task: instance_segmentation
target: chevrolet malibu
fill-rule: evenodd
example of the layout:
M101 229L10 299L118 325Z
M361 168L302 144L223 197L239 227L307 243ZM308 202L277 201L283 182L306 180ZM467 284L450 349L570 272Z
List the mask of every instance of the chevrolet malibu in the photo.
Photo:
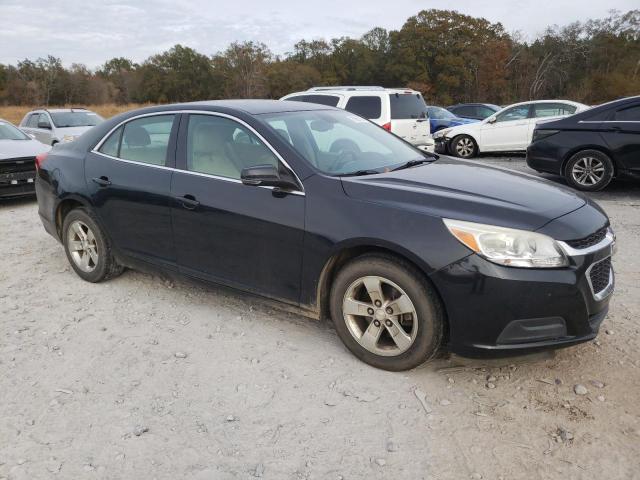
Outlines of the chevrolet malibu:
M520 352L572 345L594 338L607 311L614 284L611 257L614 239L606 214L594 203L572 191L532 177L427 154L359 116L332 107L296 102L236 100L160 106L129 112L104 122L74 141L38 157L36 186L40 216L46 230L62 243L71 266L84 281L99 282L120 274L124 267L141 268L151 266L269 297L298 307L307 315L331 319L345 346L362 361L387 370L408 370L430 359L442 345L459 354L474 355Z

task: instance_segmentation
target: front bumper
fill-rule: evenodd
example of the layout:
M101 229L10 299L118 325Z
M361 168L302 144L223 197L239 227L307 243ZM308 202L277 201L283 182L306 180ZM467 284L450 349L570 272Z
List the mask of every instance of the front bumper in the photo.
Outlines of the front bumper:
M449 152L449 139L443 136L441 137L434 138L434 144L435 152L441 154L448 154Z
M14 197L26 195L33 195L35 192L35 188L34 184L36 175L35 169L34 171L13 172L7 173L3 173L0 170L0 197Z
M613 239L609 237L595 248L589 248L570 258L571 267L559 269L532 269L504 267L490 262L475 254L469 256L433 274L431 278L438 289L446 307L450 331L450 349L455 353L470 356L529 353L541 349L564 347L591 340L597 335L601 323L607 315L609 302L614 286L614 271L609 266L609 281L606 285L600 280L596 287L598 291L593 290L594 282L590 275L595 266L608 265L613 251Z

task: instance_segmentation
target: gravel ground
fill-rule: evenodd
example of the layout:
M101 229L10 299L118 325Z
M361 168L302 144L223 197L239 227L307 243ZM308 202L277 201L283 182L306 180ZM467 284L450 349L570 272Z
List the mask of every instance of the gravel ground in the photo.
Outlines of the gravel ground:
M393 373L376 370L356 360L341 344L331 326L282 311L263 300L224 289L130 271L112 281L97 285L82 282L69 267L61 247L42 230L34 200L0 202L0 250L3 264L0 277L0 479L233 479L237 478L298 479L633 479L640 478L640 330L637 319L640 308L640 256L637 251L640 234L640 185L619 183L594 196L609 214L618 236L617 287L610 313L596 341L561 351L503 360L477 361L448 355L411 372ZM481 158L479 162L526 171L522 157Z

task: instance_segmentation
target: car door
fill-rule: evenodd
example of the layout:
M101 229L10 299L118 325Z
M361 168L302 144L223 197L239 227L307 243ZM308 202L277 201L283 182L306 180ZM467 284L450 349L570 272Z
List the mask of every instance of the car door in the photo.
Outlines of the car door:
M95 210L115 245L120 251L134 258L168 267L175 267L175 258L171 225L170 196L171 177L175 160L175 144L179 115L169 113L143 116L129 120L111 133L88 154L85 161L85 173L87 188Z
M429 143L431 135L431 127L426 105L420 94L416 93L388 93L389 100L391 124L391 132L397 135L415 145L422 145Z
M530 104L524 104L510 107L493 117L491 117L484 122L481 128L480 141L480 151L507 151L524 150L528 144L528 136Z
M277 154L255 130L239 119L221 114L190 113L181 124L177 163L179 168L174 174L171 190L173 196L172 217L173 229L179 267L183 273L295 303L299 301L304 225L305 198L302 192L285 193L271 188L244 185L240 179L242 169L256 165L273 164L281 169L288 168Z
M640 102L635 104L625 106L616 110L613 114L609 121L603 123L605 127L603 134L605 140L611 149L616 160L622 164L624 168L637 175L640 175Z
M50 117L48 113L43 112L38 115L36 123L36 128L33 129L33 132L37 140L50 146L52 142L52 134L53 124Z

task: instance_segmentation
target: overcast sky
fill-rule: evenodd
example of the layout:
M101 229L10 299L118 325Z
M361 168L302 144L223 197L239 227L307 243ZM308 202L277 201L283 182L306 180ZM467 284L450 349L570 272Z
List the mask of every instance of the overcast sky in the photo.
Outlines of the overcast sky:
M114 56L124 56L139 62L178 43L189 46L204 54L212 54L222 50L231 42L249 40L265 42L276 54L288 52L299 39L328 38L343 36L358 37L376 25L397 30L408 17L428 8L455 9L463 13L502 22L508 32L520 31L528 38L532 38L552 24L563 25L578 20L605 17L610 9L625 11L638 7L638 0L610 0L603 2L588 0L352 0L239 0L141 0L135 1L119 0L0 0L0 63L14 63L25 58L33 59L50 54L61 58L66 66L77 61L95 67Z

